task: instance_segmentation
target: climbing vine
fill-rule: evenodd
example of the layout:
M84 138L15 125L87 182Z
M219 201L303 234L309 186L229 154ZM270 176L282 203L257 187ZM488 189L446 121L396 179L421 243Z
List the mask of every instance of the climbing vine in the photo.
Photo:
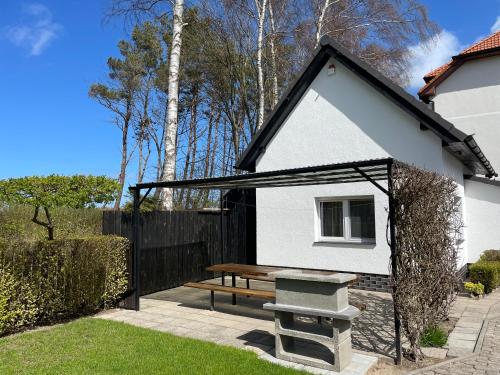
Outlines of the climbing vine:
M407 356L418 361L422 356L420 348L420 338L426 328L434 326L447 317L458 284L457 267L463 225L461 213L461 201L457 194L457 183L451 178L401 163L395 163L393 170L393 187L395 207L395 217L397 264L397 272L392 272L393 280L396 284L396 291L393 296L396 311L401 320L401 327L411 346Z

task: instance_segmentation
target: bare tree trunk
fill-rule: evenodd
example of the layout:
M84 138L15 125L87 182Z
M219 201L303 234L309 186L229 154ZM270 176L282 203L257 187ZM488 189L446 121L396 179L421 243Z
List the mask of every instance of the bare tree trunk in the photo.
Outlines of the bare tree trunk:
M161 177L161 181L171 181L175 179L175 171L177 151L176 143L178 130L178 108L179 86L179 78L180 58L182 38L183 20L184 0L175 0L173 20L173 34L169 65L168 99L167 120L166 129L164 139L164 159ZM162 188L160 194L160 209L169 210L173 209L173 189Z
M151 154L151 147L150 140L146 140L146 148L147 150L144 156L144 150L142 150L142 155L143 153L142 160L143 160L138 171L138 179L137 184L142 183L147 169L149 158Z
M124 123L122 129L122 151L120 167L120 173L118 179L118 185L119 183L117 198L114 205L114 210L119 210L125 182L126 174L126 170L128 162L128 134L129 124L131 116L131 103L128 106L127 112L124 118Z
M46 216L47 222L42 222L42 221L38 219L39 210L40 206L36 206L34 215L32 219L32 222L45 227L47 229L48 235L48 240L53 240L54 238L54 227L51 216L47 207L43 207Z
M212 107L211 109L208 124L207 141L205 153L204 166L204 172L203 176L204 178L208 177L209 170L210 164L210 159L212 143L212 135L214 119L214 111Z
M150 153L149 137L147 135L147 130L149 126L149 112L148 114L149 106L149 87L146 87L146 92L144 96L142 116L140 120L139 128L138 141L138 173L137 182L138 184L142 183ZM147 147L148 151L145 157L144 154L144 142L147 138L148 142Z
M257 129L260 129L264 121L265 101L264 82L262 61L263 43L264 25L265 17L267 6L267 0L262 0L262 2L259 0L255 0L256 7L258 12L259 20L258 29L257 52L257 59L258 81L259 101L258 106Z
M193 110L195 111L192 115L194 119L193 122L193 139L192 137L193 144L191 152L192 152L190 167L189 179L193 179L195 171L196 164L197 142L198 142L197 127L197 104L195 104ZM192 195L192 189L188 188L186 196L186 208L191 208L192 206L191 193Z
M272 6L272 2L273 1L269 0L269 13L271 28L271 32L272 34L269 40L270 41L271 61L272 86L272 104L274 108L278 102L279 97L278 86L277 72L276 61L276 55L275 44L276 30L273 10Z
M218 131L220 123L221 114L222 113L218 112L215 124L214 134L215 134L214 144L212 148L211 164L210 167L209 177L214 177L215 173L216 161L216 157L218 150L218 138L219 140Z
M227 128L226 130L227 125L227 121L225 120L224 120L222 133L223 131L223 140L222 138L223 146L223 151L221 161L221 175L224 176L225 174L225 163L226 165L228 143L227 138Z
M192 99L189 126L188 142L185 160L183 172L183 180L186 180L188 176L191 157L192 155L192 149L194 145L196 121L196 117L194 113L195 102L194 104L195 98ZM179 195L179 202L182 206L184 203L184 197L186 189L181 187ZM184 207L187 208L187 201Z
M214 175L216 164L216 158L218 146L218 131L221 114L222 113L218 112L215 118L215 127L213 130L213 144L211 147L210 153L207 151L207 162L205 172L205 177L213 177ZM209 196L210 191L206 189L203 192L203 196L202 207L207 207ZM211 144L212 138L210 135L209 140Z

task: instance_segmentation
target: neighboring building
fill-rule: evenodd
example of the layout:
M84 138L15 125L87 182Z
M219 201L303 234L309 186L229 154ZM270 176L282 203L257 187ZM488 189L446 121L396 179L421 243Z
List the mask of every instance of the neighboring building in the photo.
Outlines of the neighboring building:
M453 177L458 185L458 194L462 199L463 217L467 224L473 223L473 233L466 228L463 241L460 245L460 267L477 259L479 253L491 244L500 249L500 231L484 227L482 208L488 211L488 221L500 223L500 187L482 183L491 180L475 177L473 181L465 179L475 175L494 176L495 171L473 137L457 129L453 125L328 38L324 38L314 57L289 89L238 162L237 168L256 172L389 157ZM386 240L386 230L388 201L386 196L369 182L263 189L257 189L257 264L355 272L362 277L362 284L372 289L387 287L390 250ZM469 199L477 195L478 203L468 212ZM483 195L483 185L488 187L488 193ZM468 185L474 193L468 195Z
M419 96L425 103L433 103L434 110L446 119L453 123L455 127L468 134L473 134L495 169L500 170L500 30L464 50L456 56L453 56L451 61L427 74L424 78L426 84L419 92Z

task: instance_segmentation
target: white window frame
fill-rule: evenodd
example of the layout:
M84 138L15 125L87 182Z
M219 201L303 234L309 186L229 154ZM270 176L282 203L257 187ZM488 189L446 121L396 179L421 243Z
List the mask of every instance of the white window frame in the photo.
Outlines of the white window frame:
M351 234L350 207L349 203L350 201L371 199L374 203L374 211L375 209L375 203L374 196L350 196L348 197L323 197L315 198L315 241L318 242L341 243L362 244L375 244L377 238L368 238L352 237ZM322 236L322 217L323 213L321 209L321 202L342 202L343 214L343 227L344 237L338 237Z

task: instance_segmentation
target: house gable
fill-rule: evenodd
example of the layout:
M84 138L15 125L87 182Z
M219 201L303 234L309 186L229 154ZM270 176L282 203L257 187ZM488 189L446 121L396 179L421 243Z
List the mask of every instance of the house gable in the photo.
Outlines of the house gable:
M334 58L330 58L320 71L282 124L262 151L256 162L256 171L273 170L303 166L391 157L429 169L444 171L442 140L431 131L422 131L419 126L420 122L371 86ZM330 75L328 71L331 65L335 65L335 73Z
M295 108L318 75L324 68L329 59L333 58L338 64L337 68L342 66L351 72L387 99L417 120L417 129L421 127L428 129L439 137L445 146L449 148L457 157L475 173L482 173L490 176L495 173L488 161L472 138L454 128L452 124L443 119L396 85L385 78L341 47L327 38L323 38L320 47L313 58L282 98L280 102L253 140L238 162L236 167L240 169L255 170L255 164L259 155L263 152L289 115ZM356 97L349 99L355 102Z

